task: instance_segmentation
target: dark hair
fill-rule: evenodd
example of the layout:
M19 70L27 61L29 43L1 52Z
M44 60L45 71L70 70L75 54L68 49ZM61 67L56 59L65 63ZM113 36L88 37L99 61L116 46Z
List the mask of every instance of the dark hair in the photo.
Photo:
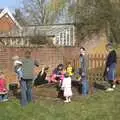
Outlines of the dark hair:
M67 78L69 77L69 73L66 72L64 75L66 79Z
M50 67L45 67L44 70L48 70L49 68Z
M106 44L106 47L112 48L113 47L111 43Z
M83 47L80 47L80 49L84 50L85 51L87 50Z
M68 65L72 63L70 62L67 63Z

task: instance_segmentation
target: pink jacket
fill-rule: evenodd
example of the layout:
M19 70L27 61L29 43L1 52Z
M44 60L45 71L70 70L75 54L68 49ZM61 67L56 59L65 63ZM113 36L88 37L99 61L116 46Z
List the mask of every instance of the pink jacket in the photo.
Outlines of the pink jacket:
M6 92L7 91L6 84L5 80L4 79L0 79L0 92Z

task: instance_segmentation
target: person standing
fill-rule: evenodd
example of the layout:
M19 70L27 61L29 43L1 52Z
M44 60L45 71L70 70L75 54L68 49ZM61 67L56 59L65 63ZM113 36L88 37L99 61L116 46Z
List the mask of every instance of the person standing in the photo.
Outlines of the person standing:
M88 90L88 85L89 87L88 82L88 77L87 79L88 74L87 76L88 62L86 53L86 49L83 47L81 47L80 50L80 71L79 72L81 77L82 85L82 94L86 96L87 95L89 91Z
M63 94L65 98L65 102L64 100L65 103L71 102L72 92L72 90L71 85L72 87L71 77L69 76L69 72L68 74L66 71L65 76L62 83L61 89L63 90Z
M110 88L107 88L107 91L113 91L115 87L115 82L114 82L116 79L116 71L117 57L116 51L114 50L112 44L110 43L106 45L106 49L108 52L108 54L106 62L106 66L104 74L104 77L105 75L110 85Z
M28 50L25 52L25 56L22 60L22 64L23 76L22 76L20 81L21 95L21 105L24 106L31 102L32 102L32 84L34 76L33 74L34 70L34 66L38 66L37 67L39 66L37 61L32 60L31 56L31 52L32 51Z

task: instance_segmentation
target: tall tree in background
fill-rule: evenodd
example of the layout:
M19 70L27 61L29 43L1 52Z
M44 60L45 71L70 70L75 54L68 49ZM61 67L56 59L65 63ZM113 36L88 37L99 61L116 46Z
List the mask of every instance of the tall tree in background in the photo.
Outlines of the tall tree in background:
M77 28L78 34L78 36L79 40L83 40L85 37L90 35L94 33L96 33L103 29L107 30L106 31L106 34L108 38L108 40L115 42L120 43L120 39L119 41L120 35L120 1L118 0L77 0L75 4L76 5L71 5L69 9L70 13L73 17Z
M34 24L41 25L51 24L55 22L59 15L61 11L64 7L65 0L24 0L23 3L23 11L30 24Z
M25 18L25 17L20 9L15 9L15 13L13 15L17 21L18 21L21 26L27 25L28 24Z

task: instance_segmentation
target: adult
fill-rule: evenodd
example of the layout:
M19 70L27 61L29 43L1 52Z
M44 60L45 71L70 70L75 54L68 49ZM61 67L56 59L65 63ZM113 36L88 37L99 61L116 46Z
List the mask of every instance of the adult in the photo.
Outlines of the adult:
M88 93L88 77L87 79L88 75L87 73L88 69L87 71L88 67L88 62L86 53L86 49L83 47L81 47L80 50L80 71L79 72L81 77L82 85L82 93L83 95L87 95Z
M37 67L39 66L37 61L33 60L32 60L31 56L31 52L32 51L28 50L25 52L25 56L22 60L23 75L23 76L20 81L21 93L21 105L24 106L28 104L28 103L32 101L32 82L34 77L33 73L34 69L34 66L38 66Z
M116 71L117 57L116 51L114 50L112 44L110 43L106 45L106 49L108 52L107 60L106 61L106 65L104 75L104 77L105 75L110 85L110 88L107 88L107 91L113 91L115 87L115 83L114 85L115 82L114 82L116 79Z

